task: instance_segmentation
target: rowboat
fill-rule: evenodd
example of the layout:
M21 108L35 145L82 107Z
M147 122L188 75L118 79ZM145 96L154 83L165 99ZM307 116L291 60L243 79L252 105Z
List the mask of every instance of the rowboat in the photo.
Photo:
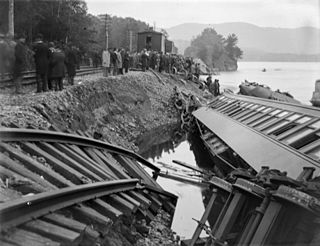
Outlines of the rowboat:
M299 104L300 103L298 100L294 99L292 95L291 95L287 92L280 92L279 90L273 91L270 87L253 82L245 81L239 85L240 91L239 93L242 95L245 95L273 100L286 102Z

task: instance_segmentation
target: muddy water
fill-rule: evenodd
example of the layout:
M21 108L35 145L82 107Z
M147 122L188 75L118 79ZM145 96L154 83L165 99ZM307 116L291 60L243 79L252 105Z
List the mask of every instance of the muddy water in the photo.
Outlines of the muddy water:
M147 133L140 138L137 143L140 147L140 154L145 158L159 167L165 172L186 175L191 174L189 170L173 163L172 160L179 160L195 166L207 163L207 160L198 157L206 155L199 154L199 150L195 155L193 150L195 144L199 147L196 142L188 140L186 135L179 133L179 126L167 126L167 127L156 129L153 132ZM192 218L200 220L204 210L203 194L208 193L205 187L189 184L166 178L160 177L157 180L162 187L168 191L178 196L178 201L173 220L172 229L183 239L191 238L195 229L196 229L197 223ZM204 232L201 236L207 236Z

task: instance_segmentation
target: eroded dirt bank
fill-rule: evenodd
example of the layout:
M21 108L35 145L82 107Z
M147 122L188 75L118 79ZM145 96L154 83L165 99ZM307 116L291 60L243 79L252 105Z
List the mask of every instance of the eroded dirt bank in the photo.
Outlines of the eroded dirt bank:
M179 123L180 115L173 104L172 98L175 86L186 94L192 93L202 100L203 91L199 90L197 84L180 82L180 78L167 75L156 76L151 72L132 72L123 76L105 78L98 75L87 76L78 79L79 85L71 86L60 92L49 92L41 94L35 94L29 91L22 95L1 94L0 99L0 126L11 127L35 128L48 129L52 126L56 127L63 131L75 132L80 130L107 142L138 151L138 146L135 145L140 136L149 131L165 125ZM168 227L168 215L160 211L155 221L145 226L140 227L133 224L126 225L122 223L120 227L117 223L110 229L110 234L107 241L102 242L102 245L176 245L173 232Z
M141 134L159 126L178 122L179 118L171 100L175 86L188 94L191 92L200 98L203 93L196 84L192 83L183 84L178 78L174 79L168 75L160 75L162 82L151 72L132 72L126 75L114 77L88 76L82 78L80 84L67 88L61 92L49 92L41 94L28 93L24 95L1 95L0 122L1 126L10 126L12 123L21 127L48 128L53 124L60 129L73 131L80 130L85 131L92 135L99 137L108 142L132 149L137 150L133 145L134 140Z

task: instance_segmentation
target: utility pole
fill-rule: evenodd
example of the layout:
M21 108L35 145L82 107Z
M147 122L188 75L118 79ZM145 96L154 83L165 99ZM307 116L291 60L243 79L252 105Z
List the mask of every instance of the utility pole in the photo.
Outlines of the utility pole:
M129 50L131 54L132 51L132 43L133 33L130 29L129 34Z
M106 13L105 18L105 46L107 51L109 47L109 33L108 31L110 23L109 22L108 16Z
M8 29L8 35L13 38L14 36L14 0L9 0L9 4L8 21L9 26Z

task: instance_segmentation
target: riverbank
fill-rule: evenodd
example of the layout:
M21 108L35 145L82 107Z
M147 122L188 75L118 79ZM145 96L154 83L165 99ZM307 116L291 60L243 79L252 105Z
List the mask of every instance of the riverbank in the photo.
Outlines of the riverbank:
M199 90L197 85L193 83L182 83L178 77L173 77L166 74L155 75L150 72L132 72L123 76L105 78L100 75L87 76L77 80L77 85L69 86L60 92L48 92L40 94L35 94L29 89L25 89L25 94L19 95L3 93L0 97L0 124L4 127L15 127L48 129L54 127L64 131L76 132L80 130L96 138L133 150L138 151L136 143L140 135L153 129L168 124L177 124L180 120L180 116L172 102L175 87L187 94L191 93L203 100L203 91ZM148 237L140 238L130 244L120 236L123 232L114 227L114 237L116 245L133 245L139 243L139 245L170 245L174 243L173 232L169 230L167 214L159 213L158 220L151 224L151 228L145 227L149 230Z

